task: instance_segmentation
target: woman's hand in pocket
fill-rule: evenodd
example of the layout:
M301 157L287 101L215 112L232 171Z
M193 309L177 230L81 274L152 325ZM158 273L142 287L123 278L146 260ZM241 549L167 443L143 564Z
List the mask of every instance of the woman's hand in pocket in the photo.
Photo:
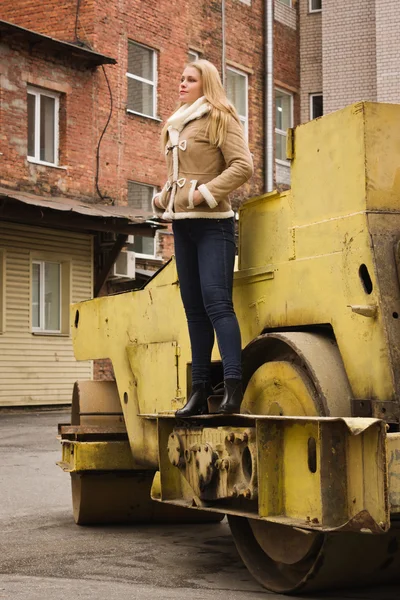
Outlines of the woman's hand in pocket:
M193 196L193 202L194 206L200 205L204 200L204 198L201 193L197 190L195 190Z

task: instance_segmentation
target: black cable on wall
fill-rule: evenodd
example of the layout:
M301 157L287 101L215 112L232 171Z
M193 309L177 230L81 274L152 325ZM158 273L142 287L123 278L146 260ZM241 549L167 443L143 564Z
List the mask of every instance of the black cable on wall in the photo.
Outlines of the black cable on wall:
M110 122L113 110L113 99L112 92L108 77L103 64L102 64L102 69L106 80L109 92L110 100L110 111L105 125L101 134L97 145L96 156L96 174L95 179L96 189L99 196L103 201L107 199L111 200L114 205L114 200L108 196L103 196L100 190L99 185L100 158L100 148L101 142L105 133Z
M110 111L105 125L98 141L96 152L96 163L95 184L97 193L102 201L109 200L114 204L114 200L108 196L103 196L99 187L100 163L100 145L110 122L113 110L113 99L111 87L109 81L104 65L101 65L106 82L108 87L110 99ZM93 49L90 43L81 39L78 34L79 15L81 4L81 0L77 0L76 9L76 13L74 31L74 42L87 47L91 50Z

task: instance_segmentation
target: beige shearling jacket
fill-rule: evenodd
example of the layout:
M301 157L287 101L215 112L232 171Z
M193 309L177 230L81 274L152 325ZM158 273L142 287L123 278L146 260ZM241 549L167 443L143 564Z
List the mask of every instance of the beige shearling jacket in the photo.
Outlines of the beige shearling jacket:
M169 221L190 218L228 218L234 216L228 195L247 181L253 175L253 162L244 135L242 126L231 116L229 123L226 138L220 148L210 144L207 134L207 127L210 105L202 103L185 121L180 129L168 128L169 138L165 150L168 173L168 179L161 192L153 198L153 210L155 215ZM197 188L205 200L194 207L193 195ZM157 196L164 210L155 206L154 201Z

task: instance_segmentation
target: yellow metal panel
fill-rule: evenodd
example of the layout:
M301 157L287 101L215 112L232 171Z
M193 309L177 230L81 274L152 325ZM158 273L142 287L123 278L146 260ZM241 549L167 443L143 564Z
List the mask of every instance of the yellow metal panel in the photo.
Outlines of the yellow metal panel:
M322 508L320 474L320 454L318 450L317 457L317 469L315 473L311 472L308 465L308 443L310 438L315 439L317 450L319 446L319 424L307 424L303 425L293 424L284 428L284 436L283 445L284 449L283 478L282 484L284 492L284 512L287 517L294 518L304 517L314 523L322 523Z
M240 272L247 269L260 267L287 260L291 257L292 251L291 226L291 197L289 193L280 195L274 192L245 202L246 210L240 211L239 228L239 272L235 275L240 278Z
M246 286L234 287L234 300L245 345L266 329L331 324L343 359L354 397L358 399L376 398L388 402L400 388L395 392L391 366L398 362L398 354L393 352L395 341L388 342L388 331L381 303L389 294L381 285L382 270L388 269L393 256L388 253L386 262L377 265L371 238L372 219L381 221L379 233L400 230L396 215L367 215L368 202L373 192L375 207L382 190L384 197L390 181L396 197L395 166L399 163L400 154L397 142L397 129L400 119L399 106L365 104L361 103L295 129L296 154L292 164L292 190L283 195L271 194L245 202L240 211L240 268L247 271L264 266L275 276L267 281L246 281ZM367 265L373 286L372 294L365 293L359 273L360 265ZM352 312L352 306L376 306L375 318L366 318L362 313ZM391 308L388 301L388 322L392 320L393 304L396 279L391 275L393 288ZM390 155L389 166L379 169L380 159L387 151Z
M141 412L136 382L138 375L133 374L126 347L135 347L141 344L163 343L168 356L159 363L146 362L146 353L140 355L147 367L142 376L144 385L153 385L144 381L151 368L150 380L157 383L157 393L162 394L162 410L170 412L175 395L170 392L176 390L177 374L175 366L168 357L173 355L170 344L173 339L181 349L178 365L179 380L182 393L186 395L186 366L191 359L186 320L176 280L176 263L172 260L161 272L162 281L175 283L157 286L155 284L138 291L104 298L100 298L74 305L71 312L72 334L75 346L75 355L79 359L110 357L112 360L126 425L134 457L145 468L158 468L158 451L156 435L156 423L148 420L142 421L138 416ZM76 319L78 310L80 320ZM140 402L145 401L141 396Z
M366 188L365 155L365 124L364 103L358 103L314 121L297 127L295 131L295 159L292 163L291 178L293 205L293 225L299 225L317 222L333 217L358 212L366 208L365 193Z
M257 425L258 476L259 486L259 502L258 509L260 517L269 517L284 514L284 506L285 502L283 484L283 463L281 459L284 451L283 434L282 428L277 424L272 424L268 427L260 422Z
M169 396L171 406L171 410L176 410L183 405L183 399L181 385L179 377L180 346L174 341L167 342L129 345L126 349L136 386L140 414L151 414L165 412L165 398ZM158 373L169 373L169 377L164 380L161 387ZM154 376L149 375L154 369Z
M399 154L400 127L398 105L392 104L386 104L364 103L365 121L365 151L366 173L366 194L368 210L400 210L400 177Z
M59 464L66 472L103 471L109 471L132 470L137 468L132 456L130 449L129 442L120 441L94 442L85 442L62 440L62 460Z

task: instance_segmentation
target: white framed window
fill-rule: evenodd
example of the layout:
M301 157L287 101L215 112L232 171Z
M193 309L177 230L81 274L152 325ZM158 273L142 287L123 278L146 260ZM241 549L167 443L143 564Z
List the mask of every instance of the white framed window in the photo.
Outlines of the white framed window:
M286 156L287 129L293 127L293 95L287 92L285 92L279 89L275 89L275 156L276 160L288 164Z
M140 211L152 215L152 198L158 192L155 186L140 183L132 181L128 181L128 205L135 208ZM138 257L152 258L156 257L156 237L151 237L136 235L133 238L133 242L130 246L130 249L133 250Z
M27 91L27 109L28 131L28 149L27 158L31 162L54 166L58 166L59 142L59 94L42 89L28 86Z
M226 91L228 100L233 104L237 111L245 132L246 140L248 137L248 75L232 67L226 67Z
M292 0L277 0L283 4L288 5L286 6L292 7Z
M323 116L323 97L322 93L313 93L315 94L310 94L310 120Z
M128 41L128 59L127 84L127 110L140 115L149 117L156 118L157 104L157 54L153 49L131 41Z
M309 12L311 13L316 12L320 12L322 9L322 0L309 0Z
M35 260L32 260L32 300L31 304L32 322L32 331L37 332L60 333L62 328L61 317L61 263Z
M195 51L191 50L189 50L187 54L187 58L188 62L194 62L199 59L199 53Z

